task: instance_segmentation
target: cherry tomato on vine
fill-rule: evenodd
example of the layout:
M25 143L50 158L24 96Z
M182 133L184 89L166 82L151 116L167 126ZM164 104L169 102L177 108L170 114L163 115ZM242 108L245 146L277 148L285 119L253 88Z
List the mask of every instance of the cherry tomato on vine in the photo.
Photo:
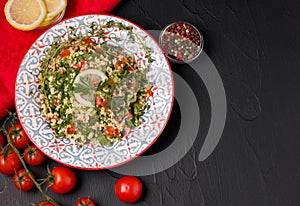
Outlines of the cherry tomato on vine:
M119 200L124 201L122 202L131 203L136 202L140 197L142 193L143 187L141 181L137 178L133 176L124 176L117 181L115 185L115 193Z
M24 160L27 164L32 165L34 166L39 165L44 161L45 157L44 153L43 153L39 150L38 149L36 146L32 145L33 146L27 147L24 151Z
M0 146L3 147L4 145L4 138L2 133L0 131Z
M94 202L93 203L93 199L92 201L89 197L83 197L81 198L77 201L75 206L96 206Z
M14 184L16 188L22 191L27 191L31 190L34 186L34 182L33 181L26 172L25 169L22 169L18 171L13 177ZM34 175L30 170L30 174L34 177Z
M27 135L21 125L22 124L16 123L15 125L10 127L8 130L10 138L13 144L14 144L16 148L23 148L27 147L30 143L30 141Z
M53 169L52 169L52 170L48 176L48 184L50 189L54 192L60 194L64 194L70 192L74 187L76 183L76 177L74 172L70 169L66 167L60 166L59 166Z
M0 172L4 174L11 175L13 174L21 168L22 164L16 153L11 148L7 147L4 147L0 152Z
M44 200L42 202L41 200L38 204L37 202L37 206L56 206L54 204L48 201Z

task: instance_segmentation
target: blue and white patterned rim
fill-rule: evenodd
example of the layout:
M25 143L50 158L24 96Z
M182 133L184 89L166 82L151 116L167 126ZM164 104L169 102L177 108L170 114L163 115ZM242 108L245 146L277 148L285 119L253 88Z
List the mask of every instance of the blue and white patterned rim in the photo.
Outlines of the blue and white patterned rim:
M68 166L80 169L95 170L107 169L121 165L133 159L141 154L151 146L162 132L169 118L172 109L174 98L174 87L172 71L166 58L156 41L146 32L136 25L124 19L115 16L105 15L88 15L72 18L64 21L56 25L41 35L28 51L21 64L17 75L15 91L15 100L16 108L21 124L32 141L39 149L52 159ZM74 141L64 138L56 138L53 131L46 122L45 116L40 112L40 102L39 81L40 69L39 65L47 50L56 37L65 33L69 27L78 27L88 25L94 22L102 24L112 20L133 27L133 31L146 37L144 42L146 46L150 48L154 51L152 57L156 60L152 64L148 76L149 81L153 83L156 88L152 99L150 108L144 115L145 120L139 127L134 129L120 141L114 143L111 147L94 144L87 144L81 147ZM126 38L126 33L120 32L115 34ZM82 29L83 34L88 30ZM131 50L132 54L138 51ZM119 45L124 48L127 45ZM114 29L109 32L114 32Z

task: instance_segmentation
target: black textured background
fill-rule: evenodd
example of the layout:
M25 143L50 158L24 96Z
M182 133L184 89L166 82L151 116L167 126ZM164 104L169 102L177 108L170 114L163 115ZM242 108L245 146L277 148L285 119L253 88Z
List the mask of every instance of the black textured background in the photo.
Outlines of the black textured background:
M207 129L210 107L205 88L188 66L171 64L173 70L185 79L193 89L200 103L202 129L193 147L182 160L166 171L153 175L140 177L145 187L142 199L133 205L162 206L176 205L201 206L300 206L300 133L300 99L299 95L300 87L300 40L298 36L300 32L300 2L295 0L135 0L125 0L111 13L130 20L149 30L160 30L167 24L180 20L185 20L190 22L203 32L205 40L204 49L216 66L224 82L228 103L228 114L225 128L222 138L213 154L203 162L198 162L197 158ZM116 199L113 191L114 183L121 175L108 171L75 171L79 181L74 191L66 195L56 195L48 191L63 206L73 206L78 197L89 196L100 206L125 205ZM4 191L0 192L0 205L14 206L29 205L44 198L36 190L25 193L16 190L8 176L0 176L0 184L5 186ZM145 155L155 153L172 141L172 131L179 127L179 105L175 104L171 120L161 138L167 141L160 140ZM46 166L31 168L40 177L46 176ZM58 164L47 160L51 168Z

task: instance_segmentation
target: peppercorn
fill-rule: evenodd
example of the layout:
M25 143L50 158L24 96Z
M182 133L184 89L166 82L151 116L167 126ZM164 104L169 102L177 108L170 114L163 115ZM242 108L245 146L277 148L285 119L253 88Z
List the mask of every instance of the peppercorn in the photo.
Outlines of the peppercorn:
M193 60L201 53L203 46L203 39L202 35L194 26L189 23L185 22L176 22L167 26L162 32L160 38L160 43L162 48L165 52L169 59L178 63L189 62Z

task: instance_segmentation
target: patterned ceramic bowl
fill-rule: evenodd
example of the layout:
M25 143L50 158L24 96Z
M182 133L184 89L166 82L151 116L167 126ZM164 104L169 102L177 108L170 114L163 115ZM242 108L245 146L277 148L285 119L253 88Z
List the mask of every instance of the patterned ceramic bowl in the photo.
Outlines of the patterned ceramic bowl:
M173 75L169 64L158 44L155 41L147 32L133 23L118 17L107 15L90 15L86 16L80 16L63 21L47 30L44 34L40 36L27 52L21 64L16 80L15 101L17 113L20 121L23 127L32 141L41 151L54 160L66 165L80 169L95 170L105 169L115 167L134 159L146 150L152 145L162 132L169 118L173 103L174 92ZM152 83L156 89L153 93L153 97L149 101L150 108L143 115L144 120L141 125L135 128L128 134L119 141L114 142L112 146L103 146L91 143L81 146L74 140L63 137L57 138L56 134L46 121L46 117L41 111L42 104L40 100L41 95L40 90L41 81L40 76L40 63L47 53L52 43L56 40L58 36L63 36L63 41L68 41L67 29L76 28L77 35L88 35L90 31L88 25L95 24L99 25L112 23L113 22L127 28L132 28L131 32L125 31L115 27L107 28L104 33L108 38L110 43L123 49L129 54L135 56L141 65L149 66L150 68L147 74L148 81ZM152 53L146 54L143 50L145 47L150 48ZM140 37L134 40L129 36L133 34ZM150 56L153 61L151 64L147 60ZM101 39L96 39L96 43L101 43Z

